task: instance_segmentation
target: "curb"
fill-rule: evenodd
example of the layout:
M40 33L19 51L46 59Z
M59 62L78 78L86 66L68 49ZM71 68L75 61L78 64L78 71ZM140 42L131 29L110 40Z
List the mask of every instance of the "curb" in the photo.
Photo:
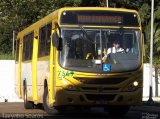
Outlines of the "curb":
M144 101L142 105L143 106L132 106L130 110L133 111L137 111L151 113L156 114L160 114L160 103L158 102L150 101L152 102Z
M136 107L131 107L131 109L129 110L134 111L147 112L151 113L155 113L160 114L160 107L150 106L134 106Z

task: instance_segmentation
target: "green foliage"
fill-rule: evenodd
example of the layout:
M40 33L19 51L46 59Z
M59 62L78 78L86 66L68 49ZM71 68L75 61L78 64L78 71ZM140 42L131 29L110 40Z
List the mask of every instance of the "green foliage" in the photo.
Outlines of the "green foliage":
M140 1L142 0L109 0L110 2L110 7L123 8L133 9L138 10L141 5L143 2Z
M140 7L139 12L141 19L142 25L145 27L147 23L150 18L150 6L147 4L145 3Z
M90 6L91 7L95 7L103 5L102 6L104 5L102 0L81 0L81 2L80 6L85 7Z
M13 60L15 58L11 55L13 54L0 54L0 60Z
M56 9L63 7L76 7L80 6L80 4L82 0L55 0L55 1L54 5Z
M149 62L150 52L150 42L151 34L150 36L151 30L151 10L150 1L146 1L148 2L145 2L142 6L139 11L141 16L143 27L144 30L146 34L147 43L145 47L146 51L146 53L145 62ZM160 1L156 0L155 0L155 4L154 17L154 29L153 33L154 31L153 44L153 62L156 64L160 63L160 21L159 23L160 19Z
M16 30L17 32L21 30L35 22L39 19L54 11L54 1L52 0L0 0L0 38L0 53L3 54L10 53L12 49L12 34L13 30Z

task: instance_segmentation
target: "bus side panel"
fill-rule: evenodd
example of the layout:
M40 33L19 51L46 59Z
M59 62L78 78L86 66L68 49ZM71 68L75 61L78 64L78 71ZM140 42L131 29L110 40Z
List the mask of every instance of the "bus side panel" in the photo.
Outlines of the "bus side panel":
M27 99L31 101L32 101L32 68L31 61L26 62L28 61L24 62L22 62L22 77L21 78L23 83L24 79L26 82L26 84L27 88L26 86L27 90Z
M42 104L43 100L44 86L44 81L45 79L48 80L49 74L49 59L47 58L40 58L37 63L37 79L38 93L38 102L39 100Z

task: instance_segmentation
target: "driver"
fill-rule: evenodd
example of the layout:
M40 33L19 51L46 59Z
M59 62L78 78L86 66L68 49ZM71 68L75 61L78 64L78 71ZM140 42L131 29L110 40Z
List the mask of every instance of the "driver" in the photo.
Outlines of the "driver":
M101 59L104 61L106 61L107 57L108 54L111 53L124 52L124 49L120 47L120 43L119 40L115 40L113 43L113 45L110 49L109 47L106 53L104 50L104 57Z

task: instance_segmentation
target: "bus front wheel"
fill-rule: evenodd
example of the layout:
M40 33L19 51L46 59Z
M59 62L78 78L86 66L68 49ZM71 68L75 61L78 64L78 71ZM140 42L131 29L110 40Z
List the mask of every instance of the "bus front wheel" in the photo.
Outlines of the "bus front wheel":
M53 114L57 113L57 110L53 107L55 106L49 105L49 98L48 94L48 90L47 86L44 90L43 99L43 106L45 110L48 114Z

